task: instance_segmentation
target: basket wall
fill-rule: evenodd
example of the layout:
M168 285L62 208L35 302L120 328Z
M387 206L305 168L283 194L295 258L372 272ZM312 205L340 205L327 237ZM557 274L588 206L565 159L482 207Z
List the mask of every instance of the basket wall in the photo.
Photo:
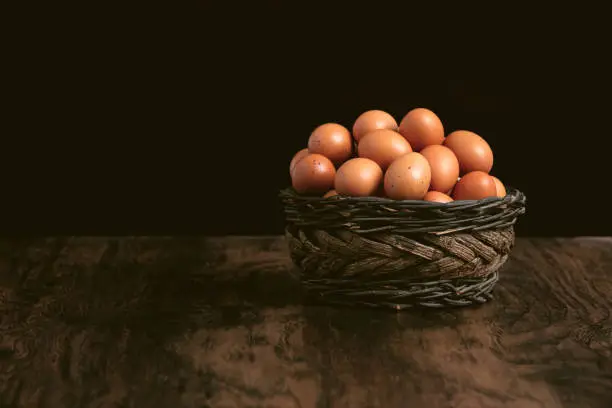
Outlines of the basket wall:
M287 217L286 235L292 260L300 269L302 282L310 299L326 303L375 306L401 309L418 306L438 307L471 305L491 300L493 288L498 279L499 268L505 263L514 244L514 224L518 216L524 213L525 196L516 190L511 190L505 198L444 204L371 198L361 199L339 197L335 199L306 198L298 196L292 189L281 193Z

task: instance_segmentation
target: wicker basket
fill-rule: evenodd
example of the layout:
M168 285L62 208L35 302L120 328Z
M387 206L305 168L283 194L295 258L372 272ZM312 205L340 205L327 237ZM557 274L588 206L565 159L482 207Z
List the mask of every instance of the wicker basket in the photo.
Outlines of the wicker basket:
M399 201L374 197L360 198L336 196L327 199L301 196L290 188L280 192L287 221L286 235L292 259L301 271L301 279L309 299L328 304L355 305L393 308L466 306L483 303L492 298L492 290L498 279L498 270L505 263L514 244L514 223L525 211L526 196L516 189L507 188L508 194L503 198L489 198L477 201L460 201L442 204L422 201Z

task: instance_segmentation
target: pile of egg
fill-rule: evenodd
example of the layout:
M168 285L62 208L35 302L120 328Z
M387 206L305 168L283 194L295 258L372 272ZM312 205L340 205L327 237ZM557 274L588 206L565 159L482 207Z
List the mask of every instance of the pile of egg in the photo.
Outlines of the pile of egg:
M465 130L456 130L446 136L442 122L433 111L423 108L416 108L407 113L400 122L399 127L393 116L381 110L371 110L363 113L356 119L351 132L345 127L336 123L328 123L318 126L309 137L307 147L297 152L290 162L290 173L293 188L301 195L331 197L336 195L356 197L382 197L398 200L424 200L444 203L456 200L477 200L494 196L502 197L506 195L505 187L499 179L489 174L493 165L493 155L490 145L476 133Z

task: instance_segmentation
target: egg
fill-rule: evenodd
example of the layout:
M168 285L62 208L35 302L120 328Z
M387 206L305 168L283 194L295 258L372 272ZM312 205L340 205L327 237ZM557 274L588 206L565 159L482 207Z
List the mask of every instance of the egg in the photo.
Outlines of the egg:
M292 186L299 194L322 194L328 191L333 187L336 171L332 162L325 156L318 154L309 154L304 157L295 165L292 176Z
M366 134L361 140L358 146L358 153L359 157L367 158L373 160L380 166L383 171L387 169L390 164L397 158L412 151L410 144L398 133L392 130L386 129L379 129Z
M446 194L436 191L430 191L428 192L427 192L423 199L423 200L427 201L443 203L452 202L453 200L451 197Z
M489 173L493 165L493 153L488 143L481 137L474 132L462 130L451 132L444 141L444 145L454 152L459 162L461 175L467 173L474 171L480 171Z
M396 121L393 116L386 112L379 110L370 110L361 114L354 123L352 131L354 139L359 142L366 134L379 129L384 129L397 130L398 126Z
M431 169L431 181L430 190L446 193L451 190L456 183L459 173L459 163L454 153L447 147L440 145L431 145L424 148L420 153L426 158L430 165Z
M334 123L328 123L319 126L313 131L308 140L308 148L309 152L323 155L337 165L350 158L352 152L353 142L349 131L344 126Z
M426 158L419 153L411 152L395 160L388 168L385 174L384 181L384 187L386 195L390 198L398 200L419 200L423 198L429 189L431 178L431 168Z
M504 185L497 177L493 176L491 176L495 183L496 189L496 195L499 197L503 197L507 195L506 189Z
M338 195L336 191L336 190L331 189L333 190L328 191L323 197L324 198L329 198L335 196L337 196Z
M341 165L336 174L334 186L338 194L357 197L363 197L375 195L383 177L383 172L379 165L370 159L364 158L353 158Z
M290 163L290 175L292 175L296 164L304 157L309 154L308 148L304 148L297 152L293 157Z
M453 190L453 200L478 200L496 196L496 190L495 183L492 177L486 173L481 171L474 171L464 175L457 183Z
M431 145L439 145L443 143L444 139L444 130L442 122L435 113L430 110L423 108L416 108L407 113L401 121L399 127L399 132L410 144L413 150L418 152L425 147Z

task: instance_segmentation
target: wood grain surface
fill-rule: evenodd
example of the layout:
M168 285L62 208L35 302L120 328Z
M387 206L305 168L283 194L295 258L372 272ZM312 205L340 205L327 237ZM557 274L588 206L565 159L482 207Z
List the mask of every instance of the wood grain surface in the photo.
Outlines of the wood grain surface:
M282 237L173 238L78 238L0 240L0 407L254 407L278 408L443 407L611 407L612 397L612 238L518 239L491 303L473 309L395 312L361 309L357 310L303 305L300 290Z

